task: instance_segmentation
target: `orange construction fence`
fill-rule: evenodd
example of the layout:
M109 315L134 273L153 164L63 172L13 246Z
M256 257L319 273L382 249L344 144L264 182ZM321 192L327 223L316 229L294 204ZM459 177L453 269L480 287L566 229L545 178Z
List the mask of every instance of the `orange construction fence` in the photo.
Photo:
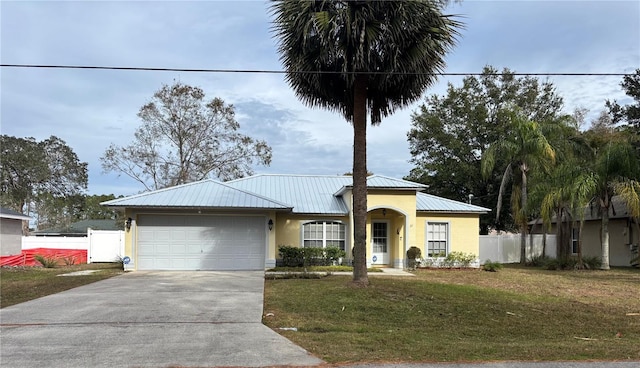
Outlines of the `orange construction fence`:
M71 264L82 264L87 263L87 250L73 249L62 249L40 248L36 248L32 249L22 250L22 253L18 255L4 256L0 257L0 266L40 266L40 263L36 261L34 257L38 255L45 257L58 259L60 265Z

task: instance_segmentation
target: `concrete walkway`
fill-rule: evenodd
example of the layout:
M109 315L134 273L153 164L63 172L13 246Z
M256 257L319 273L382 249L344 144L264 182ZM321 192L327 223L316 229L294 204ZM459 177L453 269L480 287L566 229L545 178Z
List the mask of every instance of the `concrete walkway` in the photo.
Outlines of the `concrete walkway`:
M253 367L287 365L304 366L322 364L320 360L262 324L264 272L147 272L137 271L6 308L0 309L0 367L161 367L178 366L193 367L232 366Z

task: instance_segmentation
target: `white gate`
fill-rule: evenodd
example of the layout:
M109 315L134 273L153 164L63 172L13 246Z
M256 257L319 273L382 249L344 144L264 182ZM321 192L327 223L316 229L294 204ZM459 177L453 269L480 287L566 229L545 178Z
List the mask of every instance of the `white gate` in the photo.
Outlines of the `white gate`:
M88 246L87 263L104 262L114 262L118 261L124 252L124 231L118 230L112 231L88 229Z

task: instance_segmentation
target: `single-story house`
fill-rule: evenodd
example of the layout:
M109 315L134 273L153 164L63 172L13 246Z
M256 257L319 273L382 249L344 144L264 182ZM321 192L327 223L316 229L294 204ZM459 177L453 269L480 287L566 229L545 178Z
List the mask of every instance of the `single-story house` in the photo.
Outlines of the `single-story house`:
M23 229L23 221L28 221L32 218L21 213L4 207L0 207L0 256L4 256L20 254L21 252Z
M257 175L223 183L213 180L205 180L108 201L101 204L124 210L125 220L125 264L127 269L148 270L257 270L276 266L279 246L314 247L339 246L350 258L353 242L352 176L274 175ZM486 213L488 209L423 193L427 188L423 184L377 175L368 176L367 263L372 266L403 268L407 250L413 246L421 248L423 257L438 257L452 251L479 254L479 214Z
M122 225L117 220L109 219L88 219L75 222L68 227L41 229L32 232L32 235L37 236L55 236L78 237L86 237L88 233L88 229L97 230L122 230Z
M638 245L640 241L640 235L637 224L623 201L617 197L613 197L612 206L609 211L609 258L611 266L617 266L628 267L632 265L630 261L638 256ZM589 257L602 257L601 239L602 231L602 218L597 209L589 206L584 209L584 222L582 241L582 255ZM580 227L579 218L565 224L566 227L562 237L558 242L563 242L573 256L578 254L578 243ZM541 219L529 223L532 233L542 233ZM555 217L551 220L551 226L546 233L556 234L557 228L557 221Z

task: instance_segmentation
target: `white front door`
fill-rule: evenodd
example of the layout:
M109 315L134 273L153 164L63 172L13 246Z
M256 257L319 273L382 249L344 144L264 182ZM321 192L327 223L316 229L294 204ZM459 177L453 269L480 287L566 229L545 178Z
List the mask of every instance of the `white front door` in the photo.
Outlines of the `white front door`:
M372 237L371 241L372 247L372 256L371 260L373 265L389 265L389 250L388 227L388 222L377 222L373 221L372 224L372 229L371 233Z

